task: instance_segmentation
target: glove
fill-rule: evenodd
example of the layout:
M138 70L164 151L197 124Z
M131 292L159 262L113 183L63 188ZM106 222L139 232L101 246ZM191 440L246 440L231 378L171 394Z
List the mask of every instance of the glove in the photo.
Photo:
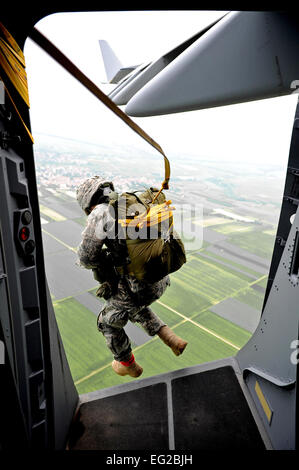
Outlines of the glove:
M115 286L114 286L110 283L106 281L102 283L96 292L96 295L105 299L106 300L110 298L115 292Z

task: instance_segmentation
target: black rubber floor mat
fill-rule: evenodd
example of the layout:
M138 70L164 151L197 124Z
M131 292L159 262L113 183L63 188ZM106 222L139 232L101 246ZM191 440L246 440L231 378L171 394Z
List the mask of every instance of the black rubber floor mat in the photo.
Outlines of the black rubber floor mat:
M227 366L172 380L172 387L174 422L175 446L176 450L210 450L239 449L264 449L265 447L232 367Z
M164 382L151 386L86 403L81 405L76 422L73 426L69 442L69 448L76 450L149 450L168 449L169 445L168 438L168 419L167 396L167 388Z

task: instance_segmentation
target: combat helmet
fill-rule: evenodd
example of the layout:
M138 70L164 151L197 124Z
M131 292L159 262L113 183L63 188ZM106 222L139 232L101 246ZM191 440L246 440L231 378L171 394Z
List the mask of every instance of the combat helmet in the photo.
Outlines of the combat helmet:
M94 176L87 179L82 183L78 187L76 193L77 200L80 206L87 215L90 213L90 207L98 202L98 198L102 195L102 190L106 187L110 187L114 192L114 186L112 182L109 182L103 178L99 176Z

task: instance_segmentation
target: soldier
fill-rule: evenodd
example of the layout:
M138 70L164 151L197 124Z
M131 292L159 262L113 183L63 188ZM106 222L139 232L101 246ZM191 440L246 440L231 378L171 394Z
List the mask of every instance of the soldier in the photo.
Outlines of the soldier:
M132 276L127 274L119 276L113 264L113 253L111 253L111 244L107 235L115 225L115 215L111 211L109 202L117 197L112 182L108 182L97 175L83 182L77 189L77 200L84 212L88 215L86 227L82 234L83 238L78 249L78 254L80 265L88 269L92 269L95 277L101 284L97 294L107 301L98 316L97 325L100 332L104 335L107 345L114 357L112 364L113 371L122 376L127 375L138 378L144 370L137 363L132 352L130 341L124 330L127 321L138 322L150 336L158 335L172 350L177 356L183 353L187 343L176 335L149 307L151 303L160 298L170 284L170 280L168 275L156 282L150 283L138 280ZM105 245L109 246L110 251L106 249Z

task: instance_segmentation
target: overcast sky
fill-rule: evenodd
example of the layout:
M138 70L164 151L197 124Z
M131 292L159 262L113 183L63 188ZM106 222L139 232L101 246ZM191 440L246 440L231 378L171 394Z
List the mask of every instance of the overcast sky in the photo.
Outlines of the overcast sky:
M287 161L293 120L298 95L286 96L242 104L162 116L133 119L160 144L168 156L188 152L215 160L251 161L257 164L261 162L272 162L285 165ZM106 80L98 39L106 39L124 66L140 64L156 59L196 33L226 12L178 11L148 12L118 12L64 13L51 15L41 20L36 26L106 93L113 89L112 85L102 84ZM122 144L147 149L148 145L38 47L28 38L25 45L25 53L31 108L30 112L33 135L38 144L39 134L43 133L108 145Z

